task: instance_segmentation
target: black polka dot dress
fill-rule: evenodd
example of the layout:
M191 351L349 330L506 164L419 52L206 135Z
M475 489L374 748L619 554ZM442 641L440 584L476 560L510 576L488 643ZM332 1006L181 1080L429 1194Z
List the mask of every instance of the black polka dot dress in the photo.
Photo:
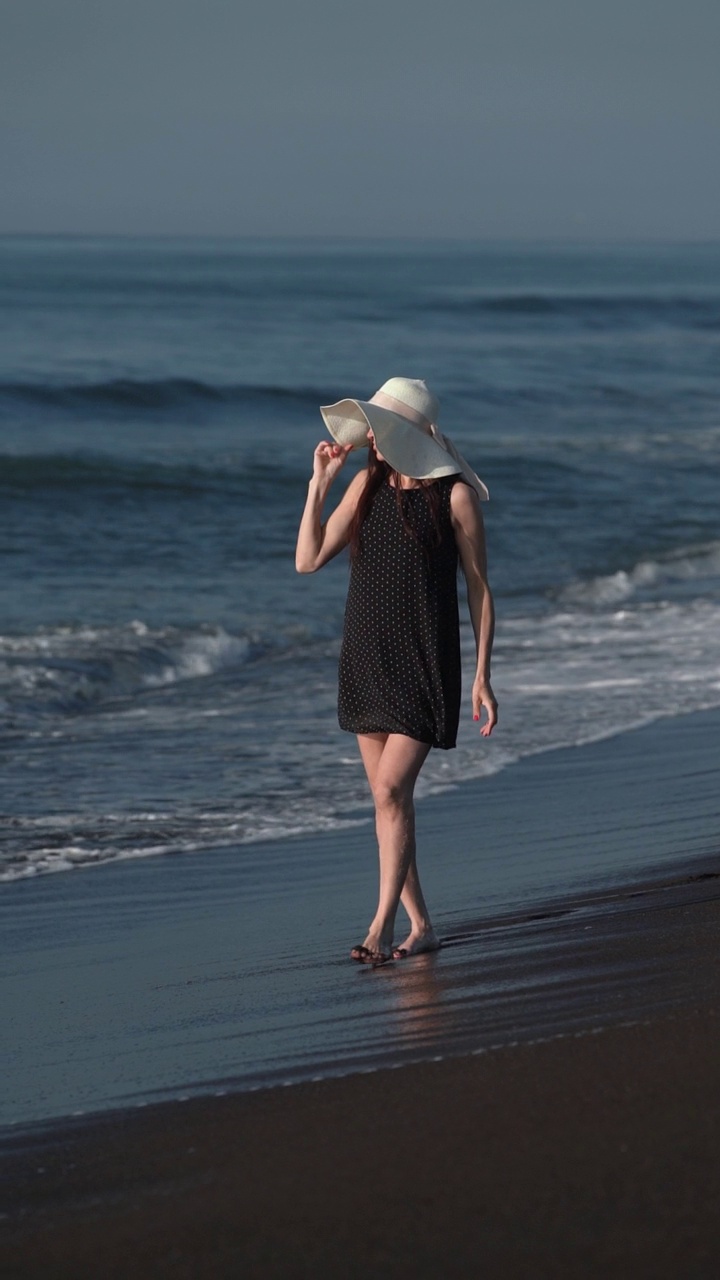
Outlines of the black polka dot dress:
M339 669L339 727L353 733L398 733L446 750L455 746L460 712L461 674L457 588L458 555L450 516L450 497L457 475L435 481L439 502L436 528L423 489L399 490L403 511L398 506L398 491L386 480L378 490L361 530L360 550L352 562Z

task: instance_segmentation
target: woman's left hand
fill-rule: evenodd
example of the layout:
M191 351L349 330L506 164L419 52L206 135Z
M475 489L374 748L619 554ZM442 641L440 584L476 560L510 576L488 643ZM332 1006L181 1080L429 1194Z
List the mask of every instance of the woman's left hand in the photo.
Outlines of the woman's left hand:
M489 737L498 720L498 705L488 680L476 679L473 685L472 694L473 720L480 721L483 707L487 713L487 720L480 730L482 736Z

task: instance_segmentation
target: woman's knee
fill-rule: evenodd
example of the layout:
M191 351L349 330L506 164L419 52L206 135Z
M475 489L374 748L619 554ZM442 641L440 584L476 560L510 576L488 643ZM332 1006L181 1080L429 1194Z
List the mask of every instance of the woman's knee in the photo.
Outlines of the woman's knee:
M375 804L377 810L385 812L405 812L412 809L412 788L405 783L390 779L376 778L373 790L373 796Z

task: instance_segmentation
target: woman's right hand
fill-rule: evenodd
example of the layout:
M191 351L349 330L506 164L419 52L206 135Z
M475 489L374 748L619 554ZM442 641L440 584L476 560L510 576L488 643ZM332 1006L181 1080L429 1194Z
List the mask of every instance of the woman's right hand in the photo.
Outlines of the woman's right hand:
M343 446L323 440L314 450L313 477L319 480L324 480L329 486L343 466L353 446L349 445Z

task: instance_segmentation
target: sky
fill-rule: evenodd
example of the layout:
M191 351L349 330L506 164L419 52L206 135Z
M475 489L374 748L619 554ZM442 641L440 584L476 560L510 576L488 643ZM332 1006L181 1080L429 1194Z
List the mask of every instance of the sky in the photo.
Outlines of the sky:
M720 2L714 0L331 0L0 0L0 233L434 237L528 239L720 239Z

